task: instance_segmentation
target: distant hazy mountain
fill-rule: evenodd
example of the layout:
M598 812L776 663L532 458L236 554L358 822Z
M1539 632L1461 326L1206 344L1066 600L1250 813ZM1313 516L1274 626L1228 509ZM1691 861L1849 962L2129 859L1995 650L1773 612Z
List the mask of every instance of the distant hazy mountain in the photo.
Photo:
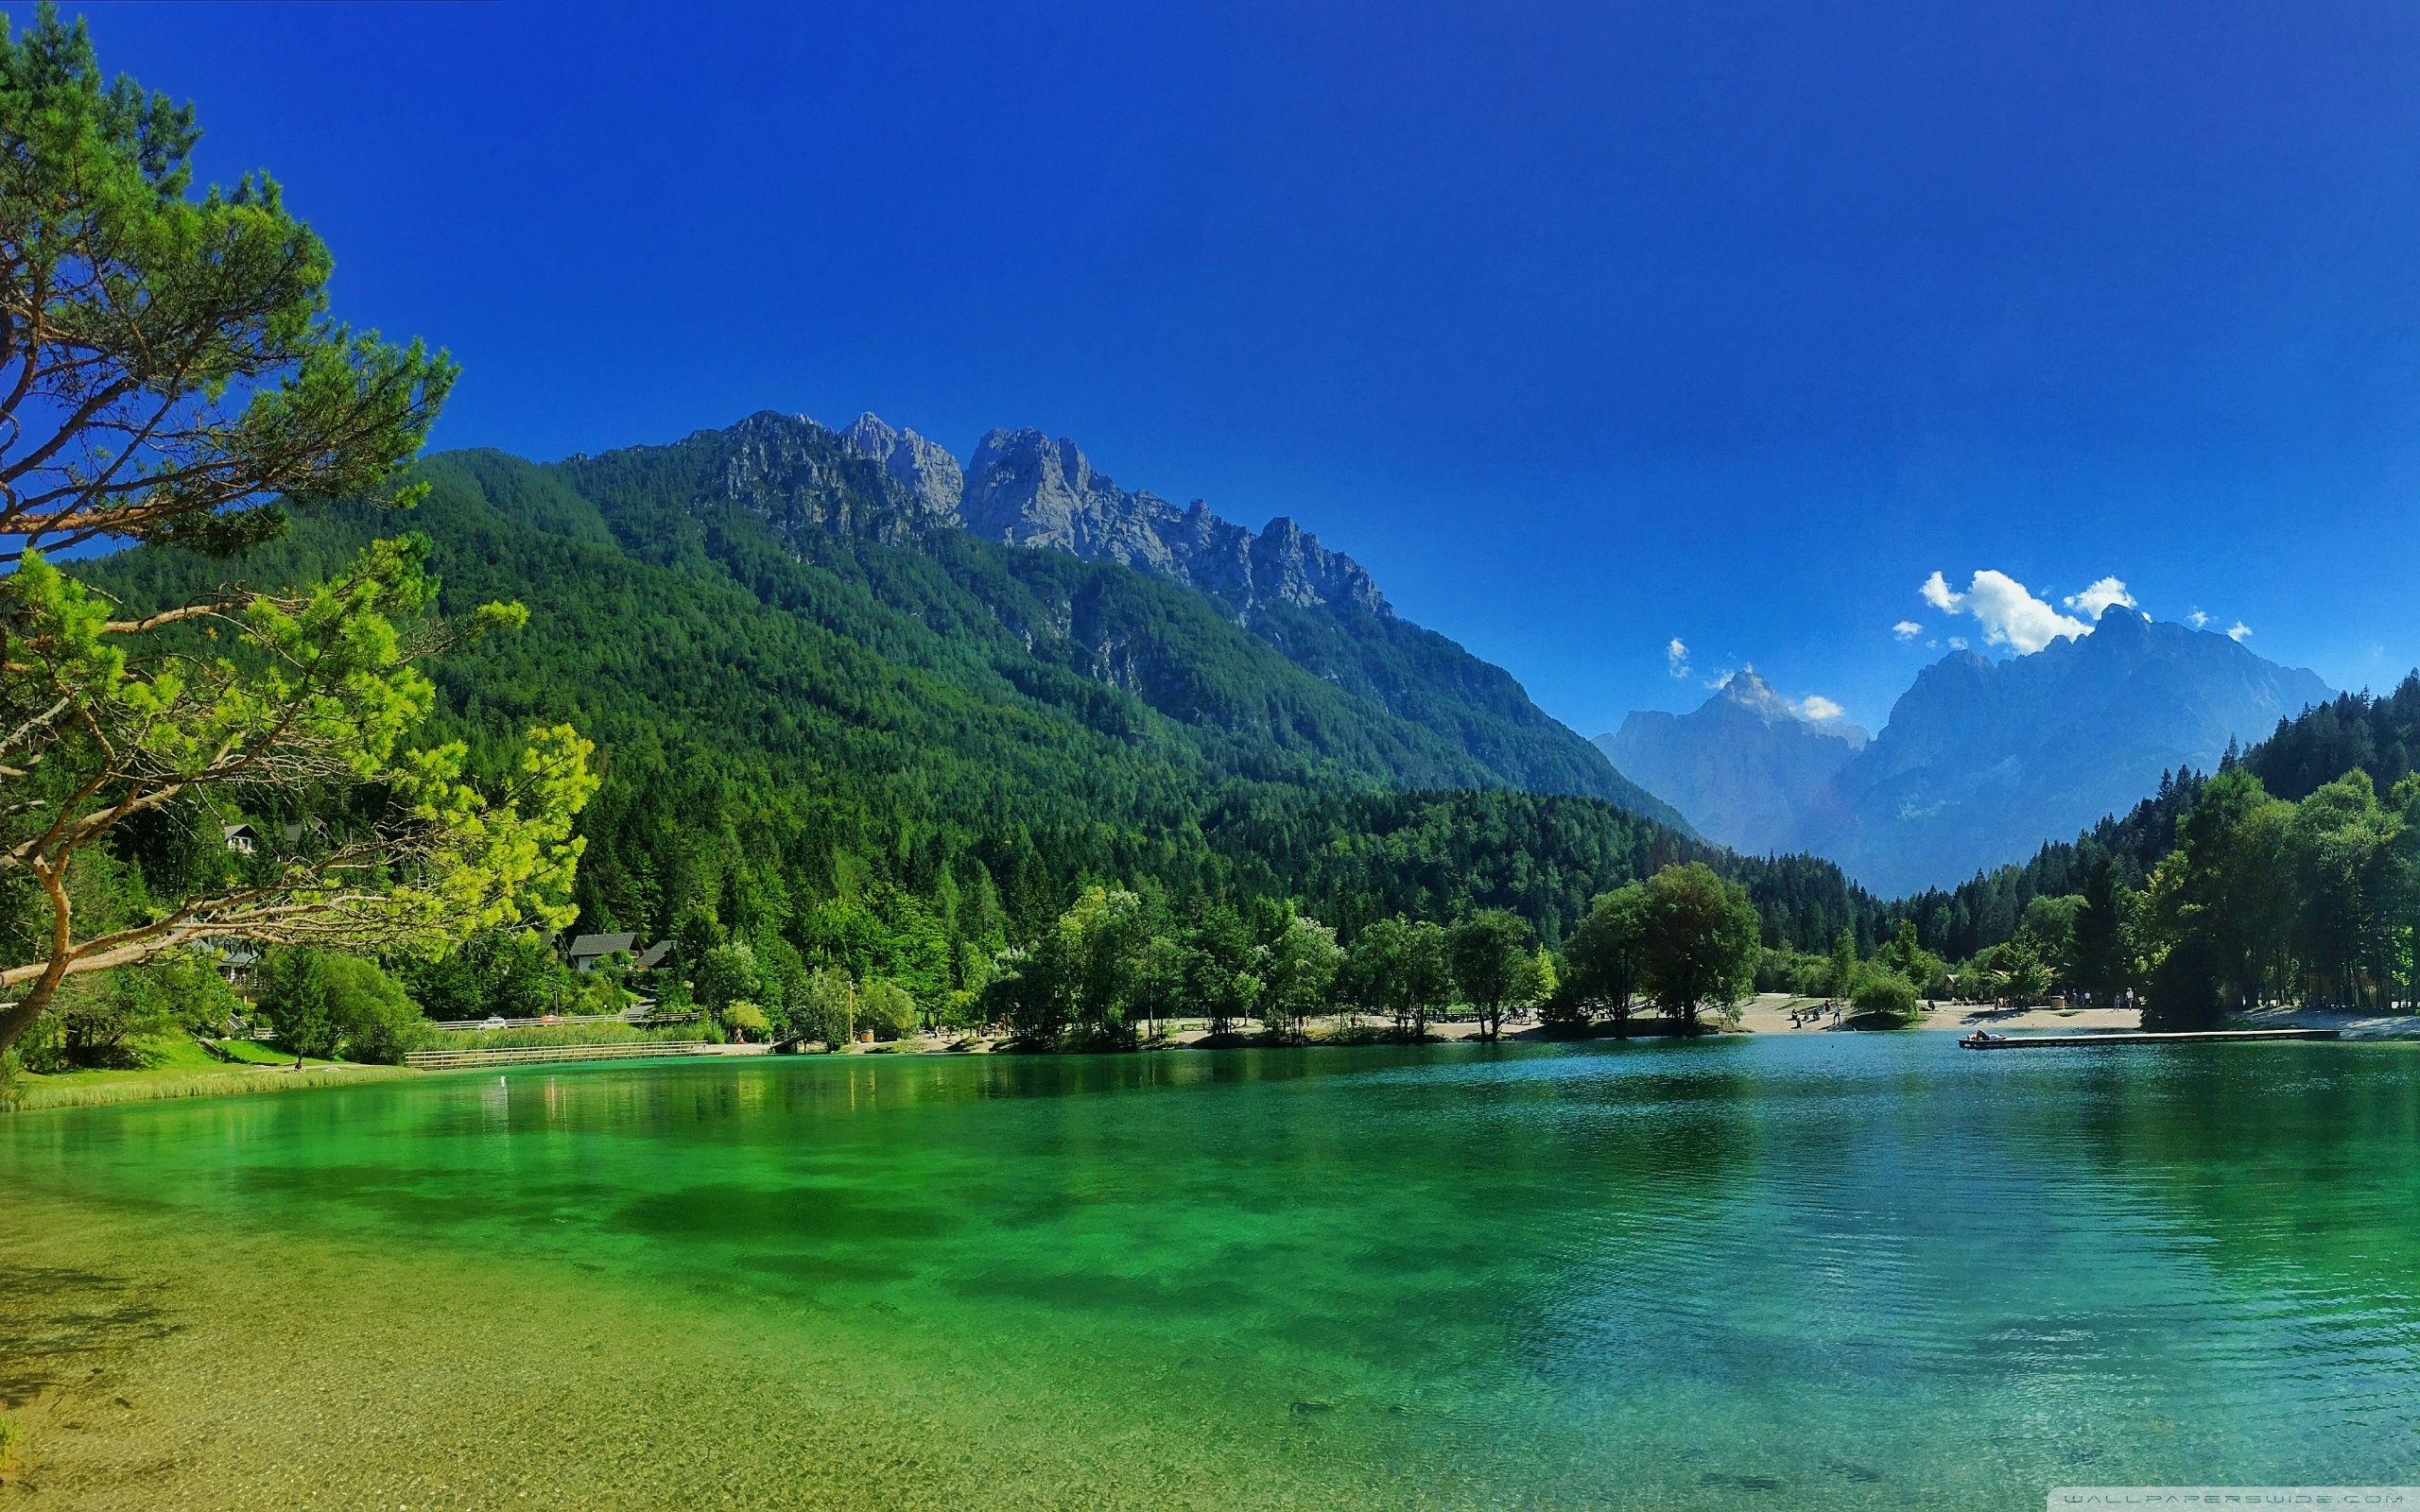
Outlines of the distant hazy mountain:
M1751 669L1737 673L1699 709L1685 714L1645 710L1631 713L1617 731L1597 737L1597 744L1624 774L1680 810L1705 835L1746 853L1775 853L1794 847L1810 816L1831 811L1831 782L1869 740L1864 730L1842 721L1810 721Z
M1682 810L1704 833L1746 850L1804 849L1839 862L1858 880L1885 897L1959 882L2125 811L2156 787L2164 770L2214 767L2231 740L2255 740L2333 691L2313 672L2273 664L2228 637L2112 609L2093 633L2000 662L1962 650L1925 669L1895 704L1883 731L1860 750L1824 738L1760 683L1734 696L1730 688L1690 715L1636 714L1599 744L1625 772Z
M2254 740L2334 691L2313 672L2273 663L2225 636L2112 608L2090 635L2055 642L2040 652L1995 662L1967 650L1926 669L1894 706L1884 730L1836 782L1841 807L1816 847L1872 885L1893 893L1962 880L1980 868L2023 859L2047 840L2070 837L2107 815L2124 812L2156 786L2164 770L2214 767L2231 739Z

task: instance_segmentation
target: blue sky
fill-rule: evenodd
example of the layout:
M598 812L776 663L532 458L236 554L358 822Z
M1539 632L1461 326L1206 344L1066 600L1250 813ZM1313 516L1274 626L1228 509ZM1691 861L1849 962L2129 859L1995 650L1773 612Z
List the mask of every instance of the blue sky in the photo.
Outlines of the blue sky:
M438 440L549 456L676 436L769 406L840 421L868 407L963 452L993 424L1073 435L1114 477L1257 524L1285 512L1366 562L1401 610L1512 668L1551 713L1593 734L1634 707L1688 707L1720 669L1751 662L1788 695L1823 695L1869 726L1952 635L1983 644L2004 576L2049 612L2113 575L2154 615L2247 626L2252 647L2346 686L2387 685L2419 659L2420 8L2389 5L1271 6L1266 8L539 5L108 6L93 12L104 64L200 104L205 177L268 166L337 250L341 314L449 345L467 368ZM1919 594L1936 570L1954 615Z

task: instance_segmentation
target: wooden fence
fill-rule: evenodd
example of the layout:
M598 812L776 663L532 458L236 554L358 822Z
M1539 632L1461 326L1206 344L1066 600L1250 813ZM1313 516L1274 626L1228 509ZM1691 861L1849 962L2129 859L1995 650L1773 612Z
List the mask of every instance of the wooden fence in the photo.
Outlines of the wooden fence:
M450 1051L443 1050L410 1052L404 1057L406 1065L419 1069L454 1069L538 1063L680 1057L718 1053L722 1048L704 1040L672 1040L665 1041L627 1041L583 1045L541 1045Z

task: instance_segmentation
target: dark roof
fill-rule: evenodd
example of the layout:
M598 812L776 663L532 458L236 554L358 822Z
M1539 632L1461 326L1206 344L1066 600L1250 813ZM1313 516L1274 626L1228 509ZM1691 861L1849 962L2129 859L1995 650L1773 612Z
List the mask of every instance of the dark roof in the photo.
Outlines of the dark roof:
M618 953L629 953L634 945L636 936L632 934L590 934L579 936L573 942L568 953L572 958L599 957Z
M673 947L673 941L667 938L649 946L637 958L637 964L643 968L651 969L662 964L669 954Z

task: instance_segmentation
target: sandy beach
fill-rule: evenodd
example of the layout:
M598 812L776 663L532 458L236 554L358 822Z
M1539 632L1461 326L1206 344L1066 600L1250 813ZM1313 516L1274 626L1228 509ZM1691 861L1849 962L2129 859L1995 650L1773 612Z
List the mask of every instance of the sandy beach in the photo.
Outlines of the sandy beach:
M1923 1022L1897 1032L2048 1031L2081 1033L2136 1031L2142 1027L2137 1010L2130 1008L1996 1007L1991 1005L1945 1002L1928 1005ZM2232 1026L2335 1028L2346 1039L2420 1038L2420 1016L2352 1013L2279 1005L2236 1016ZM1765 992L1739 1005L1734 1033L1780 1035L1850 1032L1842 1022L1825 1014L1793 1022L1790 1015L1824 1005L1827 1000ZM1004 1041L953 1033L854 1046L858 1054L986 1054L999 1048ZM1163 1032L1146 1042L1145 1049L1183 1049L1247 1046L1264 1042L1257 1027L1212 1042L1205 1023L1198 1019L1167 1020ZM1307 1022L1309 1043L1338 1043L1382 1037L1388 1022L1366 1014L1357 1023L1341 1016ZM1427 1037L1433 1042L1469 1041L1480 1038L1477 1022L1434 1022ZM1507 1022L1502 1038L1505 1041L1533 1041L1555 1038L1535 1021ZM1663 1032L1662 1020L1641 1015L1633 1031L1644 1039ZM1708 1026L1720 1027L1720 1020L1708 1015Z

